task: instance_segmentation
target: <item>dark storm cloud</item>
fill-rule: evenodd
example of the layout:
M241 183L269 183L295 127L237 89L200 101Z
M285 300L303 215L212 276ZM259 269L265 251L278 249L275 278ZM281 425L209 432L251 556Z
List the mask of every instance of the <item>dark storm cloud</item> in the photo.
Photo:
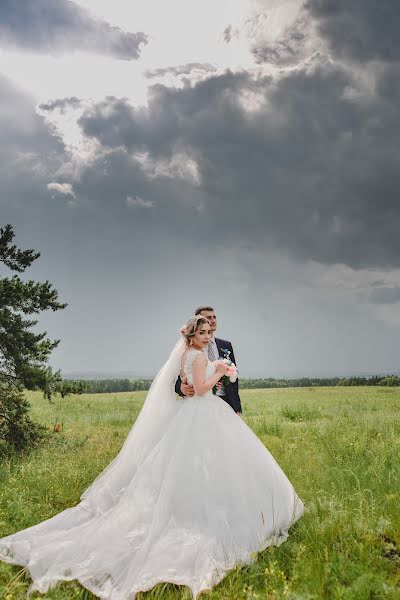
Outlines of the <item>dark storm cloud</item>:
M387 111L391 107L396 108L395 102L400 103L400 63L388 64L381 67L379 78L376 85L376 90L382 101L386 103L382 108L386 108ZM397 112L393 115L394 119L398 117Z
M64 151L64 147L58 138L51 135L42 117L36 114L33 99L17 87L8 79L0 75L0 124L1 136L0 140L1 172L3 176L7 176L11 180L15 178L15 183L18 183L17 169L24 169L29 162L31 162L29 169L33 174L42 170L38 165L46 165L50 170L52 165ZM32 168L35 161L37 168Z
M17 235L36 243L35 234L41 236L40 232L57 231L58 224L54 229L50 224L52 211L63 209L63 202L55 203L51 201L51 190L47 189L47 184L53 180L53 175L67 160L62 142L50 133L43 119L35 113L34 100L15 86L7 79L0 76L0 207L1 223L19 224Z
M400 3L396 0L308 0L306 6L313 16L318 19L320 33L328 40L334 54L343 58L349 58L361 61L381 60L386 61L398 61L400 57L400 39L398 28L400 17Z
M129 154L120 149L115 149L100 158L87 169L74 187L80 203L80 207L92 222L100 239L112 241L115 252L121 252L121 260L126 261L128 257L132 264L137 263L144 252L148 264L166 257L167 253L179 254L179 249L184 241L191 241L190 246L197 243L200 249L210 236L216 233L216 225L210 224L207 216L196 211L196 205L202 201L204 194L198 190L193 190L192 184L167 177L149 178L137 163L133 162ZM203 232L206 225L207 235Z
M35 100L23 92L7 79L0 76L0 218L1 224L11 223L15 230L17 244L23 247L32 247L52 257L55 251L62 247L61 260L55 261L54 270L59 269L64 256L69 257L71 242L63 242L63 233L65 228L69 233L70 239L74 240L74 228L69 232L68 198L64 196L53 199L54 192L47 188L47 184L54 181L54 175L68 160L63 143L55 136L51 134L43 118L35 113ZM30 271L29 276L35 277L34 273L43 263L43 255ZM41 272L39 278L48 279L48 273Z
M193 86L176 89L153 85L148 108L134 109L124 101L110 98L83 114L80 123L86 135L94 137L108 148L125 148L129 153L145 152L154 160L170 159L176 153L186 153L197 162L201 184L184 189L188 204L192 206L191 195L200 194L204 212L219 232L220 240L271 248L279 248L298 260L311 259L327 263L342 262L356 268L372 266L398 266L400 262L400 246L397 226L400 216L398 197L400 178L398 164L399 106L388 83L380 82L386 94L364 97L352 92L354 84L348 71L326 61L312 70L298 69L275 81L270 78L253 79L247 73L215 76ZM251 103L251 94L266 104L253 111L246 111L246 102Z
M138 59L140 52L140 44L147 44L147 36L143 33L128 33L103 21L94 18L86 11L73 2L64 0L2 0L0 4L0 45L4 47L15 47L26 50L54 54L58 54L75 50L82 50L109 55L125 60Z
M126 230L126 235L146 228L197 241L200 247L216 242L241 248L280 251L299 261L311 259L328 264L341 262L355 268L400 266L400 246L397 226L400 216L398 193L400 183L399 156L399 105L398 64L382 65L373 92L360 92L349 70L321 56L313 67L299 67L276 77L255 77L245 72L210 76L204 81L179 88L155 85L150 90L148 107L133 108L126 100L111 97L85 111L79 122L85 135L99 141L106 152L84 169L80 180L72 183L81 210L96 211L96 219L115 226L115 231ZM51 102L41 106L44 111L79 107L79 99L72 97ZM185 173L185 156L196 163L198 180ZM152 174L146 174L139 161L131 157L137 154L146 155ZM201 66L194 64L164 70L176 74ZM48 177L43 184L44 194L48 194L47 183L66 184L64 180ZM28 149L34 137L27 139L26 160L34 160L35 152ZM46 145L54 138L40 130ZM183 176L173 160L182 160ZM9 139L19 139L17 130Z

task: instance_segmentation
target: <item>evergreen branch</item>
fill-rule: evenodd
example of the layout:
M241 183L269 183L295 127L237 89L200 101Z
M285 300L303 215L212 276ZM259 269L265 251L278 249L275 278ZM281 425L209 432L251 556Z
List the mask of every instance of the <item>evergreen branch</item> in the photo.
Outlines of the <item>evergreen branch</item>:
M0 262L2 262L13 271L23 272L28 267L40 256L40 252L36 252L32 249L24 250L19 250L15 245L11 243L15 235L11 225L8 224L4 227L0 228Z
M4 278L0 279L0 308L9 307L16 311L20 311L25 314L38 313L43 310L50 309L54 311L65 308L68 304L58 302L58 293L48 280L43 283L35 282L31 280L24 282L16 275L11 278Z

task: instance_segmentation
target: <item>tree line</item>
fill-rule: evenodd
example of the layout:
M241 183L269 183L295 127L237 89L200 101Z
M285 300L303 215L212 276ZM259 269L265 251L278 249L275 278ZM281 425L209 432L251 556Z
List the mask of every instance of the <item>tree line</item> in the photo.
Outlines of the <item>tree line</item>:
M341 386L400 386L400 377L393 375L376 375L369 377L355 377L341 378L337 377L327 378L311 378L305 377L293 379L271 378L244 378L240 379L240 389L247 389L283 388ZM152 379L140 379L119 378L115 379L64 380L64 385L69 393L81 393L83 392L92 394L101 393L123 392L138 391L147 391L152 383Z
M345 378L336 377L328 378L312 378L306 377L290 379L261 378L255 379L240 379L240 388L245 389L278 388L301 387L348 386L400 386L400 377L393 375L375 375L370 377L363 377L353 376Z

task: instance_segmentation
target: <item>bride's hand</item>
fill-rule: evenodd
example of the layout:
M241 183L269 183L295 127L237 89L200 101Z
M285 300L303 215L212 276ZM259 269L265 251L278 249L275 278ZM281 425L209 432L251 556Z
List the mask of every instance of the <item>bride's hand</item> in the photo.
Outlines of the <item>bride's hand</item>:
M226 363L223 361L215 361L216 371L216 372L222 376L223 375L226 373L227 367Z

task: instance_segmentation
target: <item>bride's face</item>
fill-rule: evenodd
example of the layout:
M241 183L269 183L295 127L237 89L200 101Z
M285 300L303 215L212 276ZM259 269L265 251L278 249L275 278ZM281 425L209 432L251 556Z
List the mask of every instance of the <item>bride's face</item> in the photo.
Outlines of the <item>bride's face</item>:
M207 346L212 336L212 332L211 327L209 323L203 323L198 329L192 338L193 342L193 346L198 349L202 349Z

